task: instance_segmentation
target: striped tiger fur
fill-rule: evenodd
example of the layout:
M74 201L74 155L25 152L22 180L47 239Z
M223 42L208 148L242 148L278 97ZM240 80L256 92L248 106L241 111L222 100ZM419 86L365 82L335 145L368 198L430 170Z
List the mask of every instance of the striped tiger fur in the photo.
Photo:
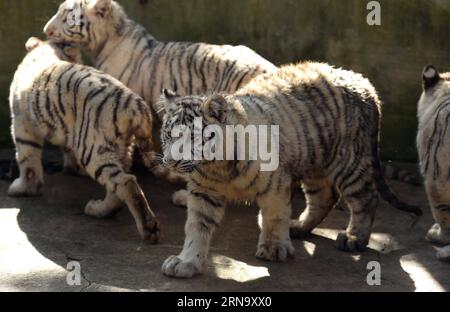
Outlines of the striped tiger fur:
M378 147L381 103L375 90L368 80L353 72L334 68L326 64L306 62L300 64L283 67L275 74L262 75L233 95L216 94L209 97L203 96L178 97L166 91L163 97L167 112L164 118L162 141L164 155L163 163L175 169L188 179L188 215L184 248L180 255L168 258L163 265L162 272L169 276L190 277L201 272L207 255L212 233L219 225L224 214L225 204L229 201L254 201L260 208L261 231L256 256L264 260L284 261L295 252L290 239L308 235L325 218L342 196L352 213L346 233L340 233L337 239L337 248L347 251L363 250L368 243L378 201L378 192L390 203L397 208L420 215L420 209L400 202L387 186L381 172ZM279 125L279 168L271 172L260 170L261 159L255 160L174 161L171 151L177 139L172 136L172 130L181 125L191 128L194 117L202 117L205 126L213 124L223 128L227 125ZM308 207L298 220L291 220L292 190L301 185L306 195Z
M180 95L203 94L214 91L220 91L232 93L249 82L254 77L262 73L275 71L276 67L253 51L245 46L215 45L200 43L170 42L159 42L142 27L129 19L123 9L117 2L110 0L70 0L62 3L57 13L47 24L44 29L44 33L51 39L73 43L79 45L91 58L96 68L118 79L144 98L157 116L162 117L163 113L163 107L156 106L162 89L173 89ZM159 125L155 125L154 136L158 136ZM157 151L159 146L154 146ZM159 145L159 141L154 144Z
M425 186L430 204L436 223L429 231L427 235L428 240L436 243L450 245L450 153L450 131L449 127L450 113L450 73L440 74L436 68L430 65L425 68L423 74L423 79L424 91L418 103L418 113L419 127L417 139L417 146L419 154L421 172L425 181Z
M126 205L134 216L139 233L145 239L156 242L158 238L158 222L134 176L126 173L131 163L131 153L135 143L142 153L148 153L150 148L152 116L149 109L142 99L115 79L90 67L72 63L80 60L80 53L77 49L53 42L44 42L37 38L30 38L27 43L28 54L16 71L11 87L10 98L10 105L12 121L12 136L17 149L16 157L19 165L20 177L13 182L8 191L9 196L33 196L41 194L44 181L41 159L44 141L64 148L87 174L107 189L107 197L102 201L90 201L85 208L86 214L97 217L104 217Z

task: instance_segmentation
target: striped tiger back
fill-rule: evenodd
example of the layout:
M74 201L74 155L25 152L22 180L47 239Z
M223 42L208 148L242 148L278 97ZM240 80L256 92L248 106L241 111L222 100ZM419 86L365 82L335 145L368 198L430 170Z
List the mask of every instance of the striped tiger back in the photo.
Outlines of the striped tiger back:
M233 92L246 84L253 78L260 74L276 70L275 66L247 47L241 46L234 47L229 45L221 46L202 43L160 42L152 36L141 26L130 20L122 8L117 2L109 0L73 0L62 3L56 15L49 21L44 30L49 37L81 45L93 60L95 67L115 77L143 97L154 110L158 111L159 107L154 107L158 100L162 89L172 89L183 95L196 94L203 94L216 91ZM67 23L72 17L77 18L78 23Z

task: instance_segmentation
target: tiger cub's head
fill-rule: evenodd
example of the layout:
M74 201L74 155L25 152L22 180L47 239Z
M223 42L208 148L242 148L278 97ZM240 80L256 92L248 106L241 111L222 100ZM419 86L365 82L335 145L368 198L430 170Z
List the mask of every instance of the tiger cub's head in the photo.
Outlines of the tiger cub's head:
M216 157L220 152L224 156L227 142L225 135L227 126L240 125L246 124L247 116L241 104L232 96L217 94L209 96L187 96L181 97L170 91L164 90L157 107L164 111L163 124L161 132L161 139L163 155L162 164L182 174L189 174L201 166L211 165L219 160L224 160L224 157L218 159Z
M109 0L66 0L60 6L56 14L47 23L43 31L48 38L58 41L62 41L69 42L84 46L91 46L95 47L102 44L107 38L111 30L118 32L122 29L126 16L122 8L115 1Z
M432 107L434 103L441 103L440 99L442 99L450 94L450 73L440 73L433 65L429 65L424 68L422 77L423 81L423 92L418 105L418 113L419 117L424 115L428 109Z
M26 43L26 49L29 55L33 55L35 59L40 61L44 59L47 60L51 59L60 60L66 61L74 63L82 63L82 56L81 51L77 48L69 44L61 42L45 41L35 37L30 37Z

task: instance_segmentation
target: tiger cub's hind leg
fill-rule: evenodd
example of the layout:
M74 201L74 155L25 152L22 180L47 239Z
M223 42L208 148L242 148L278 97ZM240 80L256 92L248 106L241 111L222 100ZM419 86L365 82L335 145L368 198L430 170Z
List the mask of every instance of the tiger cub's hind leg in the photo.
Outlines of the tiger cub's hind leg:
M297 220L291 220L290 231L291 238L303 238L309 235L312 231L315 228L322 222L338 202L339 198L338 194L331 182L327 179L319 179L315 180L304 181L302 186L305 194L307 207Z
M108 194L106 200L101 203L97 202L91 202L86 208L87 212L98 210L93 214L101 212L110 212L120 208L118 201L115 200L116 197L127 206L135 220L138 231L141 237L154 243L158 242L159 236L159 225L154 214L149 205L142 190L138 184L135 176L125 173L121 164L117 163L108 163L98 166L91 166L88 171L98 182L106 187ZM112 206L106 207L108 203ZM115 197L110 195L112 193Z
M445 245L450 244L450 194L447 193L450 188L450 183L445 182L441 183L434 181L432 183L426 182L426 189L428 194L429 200L434 218L436 222L430 229L427 234L426 238L429 242Z
M104 200L92 200L86 205L85 210L85 214L94 217L99 218L103 218L108 217L112 215L124 207L124 204L115 194L108 191L106 196Z
M378 193L370 170L355 170L350 176L340 184L339 189L350 210L350 221L345 233L340 233L337 238L337 246L340 250L352 252L365 250L369 242L376 211L379 200Z
M13 120L14 134L14 139L16 147L16 159L19 167L20 175L12 184L9 188L8 192L8 196L16 197L25 196L36 196L41 194L44 183L42 161L42 152L44 141L45 140L37 135L35 129L31 129L24 123Z

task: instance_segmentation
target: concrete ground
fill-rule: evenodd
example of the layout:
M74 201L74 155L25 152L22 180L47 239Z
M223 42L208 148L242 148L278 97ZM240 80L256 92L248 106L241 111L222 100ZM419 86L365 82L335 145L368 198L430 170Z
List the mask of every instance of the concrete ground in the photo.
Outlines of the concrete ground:
M87 178L66 176L57 174L46 176L45 196L38 198L13 199L6 196L8 182L0 181L0 291L446 291L450 290L450 264L440 262L435 259L436 248L426 242L424 237L432 221L423 189L397 182L389 181L393 189L403 199L421 206L425 212L425 216L419 219L398 211L383 202L379 206L378 214L369 248L366 252L350 254L339 251L333 246L337 232L345 228L349 217L348 211L335 209L309 239L294 241L296 251L295 258L285 263L270 263L259 261L255 257L258 229L256 221L257 209L253 207L229 207L223 224L214 237L210 258L205 274L191 280L180 280L167 278L160 273L161 264L169 255L176 254L181 250L184 238L183 229L186 211L171 204L170 196L177 187L145 175L138 177L153 208L163 225L163 236L159 245L153 246L140 241L133 221L128 211L124 210L112 219L98 220L85 216L82 209L88 200L102 198L103 189ZM79 261L82 272L82 282L80 286L69 286L66 281L67 265L70 261ZM367 264L371 261L378 261L381 265L381 286L368 286L366 279L368 273ZM297 216L304 206L304 201L299 195L295 202ZM12 153L3 151L0 156L5 157Z

